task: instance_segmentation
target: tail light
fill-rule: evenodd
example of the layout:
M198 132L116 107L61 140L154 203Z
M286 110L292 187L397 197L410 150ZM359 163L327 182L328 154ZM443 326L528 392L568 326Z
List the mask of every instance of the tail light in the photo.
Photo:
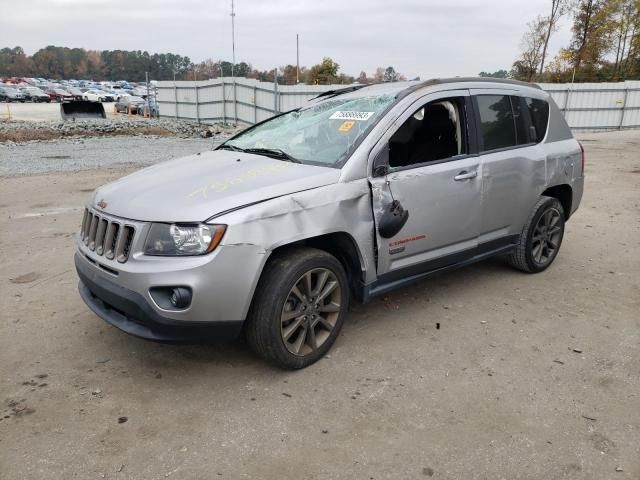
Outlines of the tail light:
M583 145L579 142L578 142L580 147L581 153L581 176L584 176L585 164L585 153Z

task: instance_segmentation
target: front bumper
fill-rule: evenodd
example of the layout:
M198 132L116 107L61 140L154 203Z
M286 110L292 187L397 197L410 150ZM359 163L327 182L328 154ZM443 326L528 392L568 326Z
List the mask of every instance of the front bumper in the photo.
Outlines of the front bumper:
M218 321L210 322L177 320L165 317L159 314L142 295L107 280L77 253L74 258L77 272L80 279L79 286L80 295L90 309L103 320L125 332L138 337L150 340L166 342L179 342L199 340L229 340L237 337L241 332L243 321Z

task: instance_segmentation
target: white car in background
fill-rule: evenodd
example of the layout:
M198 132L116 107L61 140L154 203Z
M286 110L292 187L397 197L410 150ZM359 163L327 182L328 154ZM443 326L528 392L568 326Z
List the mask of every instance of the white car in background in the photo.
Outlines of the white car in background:
M95 89L91 89L83 93L83 99L87 101L100 102L110 102L114 101L113 95L103 91Z

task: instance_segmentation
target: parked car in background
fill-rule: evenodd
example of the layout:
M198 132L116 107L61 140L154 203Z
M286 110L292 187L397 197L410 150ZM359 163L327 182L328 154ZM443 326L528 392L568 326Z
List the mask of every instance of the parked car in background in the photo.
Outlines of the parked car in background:
M11 102L19 102L24 103L25 99L24 95L15 88L9 87L0 87L0 101Z
M74 100L82 100L83 98L83 93L78 87L72 86L65 89L73 96Z
M115 104L115 111L119 113L128 113L130 110L133 114L137 113L139 107L143 106L145 102L143 98L136 96L125 95L127 96L121 96Z
M52 101L55 101L59 103L65 101L73 101L74 97L67 91L61 88L51 88L45 91L50 97Z
M113 95L103 91L95 89L91 89L84 92L82 98L87 101L100 102L113 102L114 100Z
M145 103L138 108L138 115L144 116L148 116L154 118L159 118L159 108L157 102L153 100L150 101L145 101Z
M30 101L34 103L43 102L50 103L51 99L49 95L39 88L35 87L22 87L19 89L24 96L26 101Z

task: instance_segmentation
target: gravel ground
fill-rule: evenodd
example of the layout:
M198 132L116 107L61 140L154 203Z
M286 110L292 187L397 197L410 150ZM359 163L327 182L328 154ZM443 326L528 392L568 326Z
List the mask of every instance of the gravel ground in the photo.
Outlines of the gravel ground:
M72 258L84 200L90 191L137 168L128 166L49 174L0 178L0 478L10 480L73 478L86 479L304 479L557 479L638 480L640 469L640 131L585 135L587 185L582 205L568 224L561 252L550 270L531 276L511 269L496 259L420 282L365 305L354 305L330 356L300 372L276 371L251 354L242 343L217 346L162 345L133 338L109 326L91 313L79 298ZM19 146L37 162L43 145ZM49 155L58 155L66 145L49 144Z
M149 119L136 115L114 114L110 104L104 105L107 115L107 119L98 119L71 121L61 121L58 104L15 104L8 104L14 113L9 121L6 115L0 117L0 147L5 144L10 146L15 142L22 143L38 140L42 141L70 137L86 137L124 135L134 135L177 136L183 138L208 138L214 136L229 136L244 127L236 127L230 124L201 124L192 121L171 119L172 118ZM0 103L0 113L4 113L2 105Z
M113 137L87 138L14 144L9 145L0 143L0 176L9 176L39 174L51 172L69 172L125 164L140 166L145 166L162 161L207 150L220 143L226 136L219 135L208 139L192 138L188 139L155 137Z

